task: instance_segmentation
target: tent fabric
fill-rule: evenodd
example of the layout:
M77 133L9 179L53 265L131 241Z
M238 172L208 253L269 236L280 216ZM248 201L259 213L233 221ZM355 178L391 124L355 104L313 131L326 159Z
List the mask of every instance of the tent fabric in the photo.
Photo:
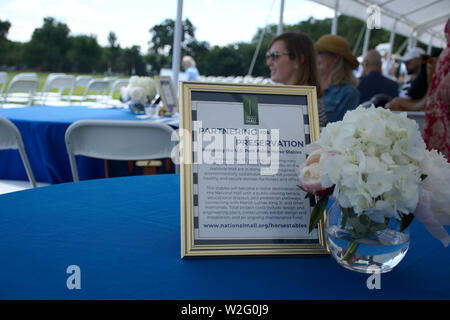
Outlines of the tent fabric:
M372 5L376 5L379 9L380 15L380 26L387 30L395 30L395 34L399 34L409 37L415 35L416 39L428 45L430 44L436 47L446 47L446 42L444 32L444 27L447 20L450 16L450 0L352 0L312 0L315 2L326 6L335 10L337 4L339 13L354 17L367 22L370 10L367 9Z

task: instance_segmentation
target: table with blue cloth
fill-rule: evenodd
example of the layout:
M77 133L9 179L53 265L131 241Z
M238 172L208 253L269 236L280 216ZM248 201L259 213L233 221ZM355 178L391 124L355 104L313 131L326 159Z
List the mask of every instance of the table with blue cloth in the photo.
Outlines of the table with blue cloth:
M65 143L65 132L69 125L79 120L89 119L98 120L132 120L141 121L131 112L127 109L97 109L84 106L52 107L44 106L23 107L25 108L0 109L0 116L7 118L17 126L22 136L31 167L37 181L54 184L73 181ZM16 150L5 150L0 152L0 179L27 180L27 176L19 154ZM79 172L81 180L105 178L105 165L103 160L79 156L77 162Z
M392 271L380 276L380 289L368 290L367 281L370 275L358 273L342 268L329 256L209 257L180 259L180 176L176 174L126 177L83 181L78 183L68 183L0 195L0 299L147 299L190 300L205 299L231 300L363 299L450 299L449 248L444 248L440 242L431 237L417 220L411 224L411 247L402 262ZM77 282L71 282L77 269Z

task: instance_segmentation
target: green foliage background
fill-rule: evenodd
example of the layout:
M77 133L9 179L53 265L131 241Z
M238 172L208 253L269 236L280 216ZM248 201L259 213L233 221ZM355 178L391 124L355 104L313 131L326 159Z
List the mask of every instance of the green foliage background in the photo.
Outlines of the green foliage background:
M47 17L40 28L34 30L31 40L25 43L10 41L7 37L8 31L11 25L8 21L0 21L0 68L5 69L15 68L21 70L25 69L47 72L66 72L95 74L100 73L104 74L110 65L114 74L131 75L131 66L135 65L136 75L153 75L158 74L161 68L171 68L172 60L172 46L174 34L174 20L167 19L149 29L150 38L148 52L142 55L140 46L133 46L129 48L121 48L114 32L110 32L108 38L109 45L103 48L99 45L96 37L92 35L84 35L72 36L68 25L57 21L51 17ZM277 25L266 26L265 30L259 29L250 42L238 42L225 46L212 46L207 42L198 41L195 37L195 25L187 18L183 23L181 48L182 55L189 54L196 60L201 75L222 76L242 76L247 74L259 40L264 30L264 35L261 47L251 76L258 76L269 77L269 70L265 61L264 55L271 40L276 34ZM284 31L302 31L308 34L315 41L321 36L330 32L332 19L317 20L311 17L307 20L291 25L284 26ZM338 22L338 34L344 37L349 41L351 48L355 47L359 33L365 29L364 22L354 18L341 15ZM389 41L390 32L382 29L372 30L369 48L374 48L377 44ZM393 53L397 51L406 38L396 34ZM362 40L355 52L360 55L362 51ZM426 49L424 44L418 44Z

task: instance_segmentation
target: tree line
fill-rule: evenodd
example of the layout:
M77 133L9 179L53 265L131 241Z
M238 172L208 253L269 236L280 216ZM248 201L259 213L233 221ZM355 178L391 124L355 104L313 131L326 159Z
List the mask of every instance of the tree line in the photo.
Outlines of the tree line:
M71 35L69 26L51 17L45 17L41 27L34 30L30 41L24 43L11 41L7 37L11 25L9 21L0 21L0 67L4 69L12 67L50 72L101 73L107 72L110 66L112 73L128 75L132 73L132 65L137 75L153 75L158 74L161 68L171 68L175 22L171 19L167 19L149 30L150 36L149 47L146 54L141 54L141 48L137 45L123 49L118 43L117 37L112 30L108 36L108 45L104 47L99 45L95 35ZM195 27L190 20L183 20L181 50L183 55L187 54L193 56L197 62L197 66L201 75L222 76L242 76L248 73L258 42L263 34L261 46L251 76L258 76L269 77L270 73L265 60L265 53L270 42L276 35L277 25L272 25L259 29L250 42L238 42L224 46L211 46L208 42L198 41L195 37ZM363 43L358 36L365 28L365 22L352 17L341 15L338 21L338 34L344 37L349 41L351 48L355 48L355 44L359 44L355 51L357 55L361 55ZM311 17L307 20L291 25L284 26L284 31L301 31L307 33L315 41L321 36L330 32L332 19L315 19ZM390 32L383 29L374 29L371 33L369 48L374 48L378 43L389 42ZM406 38L396 34L393 53L402 45ZM418 44L425 48L425 44Z

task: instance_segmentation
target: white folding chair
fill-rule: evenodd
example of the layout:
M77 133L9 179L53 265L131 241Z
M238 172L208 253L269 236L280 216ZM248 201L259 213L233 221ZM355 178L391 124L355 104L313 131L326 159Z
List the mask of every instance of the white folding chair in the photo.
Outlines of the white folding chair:
M18 150L22 159L27 175L31 185L33 188L37 187L35 179L25 150L21 134L15 125L9 120L5 118L0 116L0 150L11 149ZM4 184L4 181L1 182Z
M15 77L10 83L4 96L3 103L12 103L12 106L21 106L24 104L31 105L35 94L39 86L39 81L30 77Z
M100 120L80 120L70 125L67 130L65 136L66 147L69 156L70 164L74 181L79 181L79 177L75 157L76 155L80 155L109 160L143 160L152 159L171 158L177 142L171 137L176 132L169 126L162 123L132 121Z
M108 81L109 81L110 87L111 88L114 83L118 78L116 77L104 77L103 80Z
M93 78L92 76L84 75L79 75L81 76L76 76L75 79L74 90L78 87L84 87L84 89L86 88L88 84ZM71 100L80 101L82 101L82 96L73 96L72 94L71 99ZM63 95L62 100L67 100L68 96L66 97L65 98Z
M39 100L34 103L37 104L44 105L49 104L65 105L69 104L72 96L75 85L75 77L71 75L59 74L54 74L48 76L46 83L44 86ZM63 91L67 89L69 90L68 95L63 98ZM52 92L51 89L57 89L59 92ZM64 102L61 100L65 100Z
M106 80L100 79L91 79L87 85L85 90L83 96L72 96L72 100L82 102L88 104L87 102L94 100L94 102L101 102L105 99L106 95L106 93L110 85L110 82Z
M47 77L46 81L43 87L43 89L45 89L53 78L56 77L63 75L65 75L65 73L49 73Z
M20 73L13 77L12 81L22 79L27 79L38 80L38 78L37 73L31 72L23 72L25 73Z
M114 106L121 106L123 105L121 101L117 99L114 99L113 96L116 91L120 91L121 88L126 87L127 87L129 83L129 79L116 79L112 85L111 89L105 102L106 104Z
M85 87L88 85L89 81L93 79L93 77L91 76L77 76L75 81L75 85L76 87L80 86Z
M3 91L6 86L6 84L8 80L8 74L5 72L0 72L0 98L2 97Z

